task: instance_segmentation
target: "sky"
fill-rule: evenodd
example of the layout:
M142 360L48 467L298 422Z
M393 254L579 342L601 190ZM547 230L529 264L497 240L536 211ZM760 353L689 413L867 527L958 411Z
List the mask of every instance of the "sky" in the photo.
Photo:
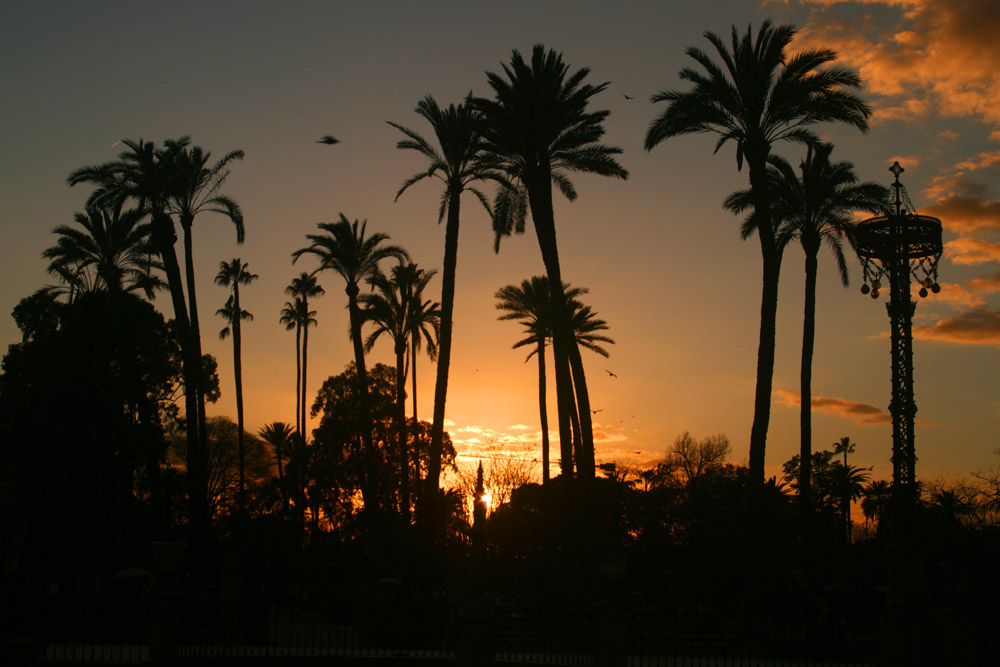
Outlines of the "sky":
M865 80L861 96L875 108L869 133L832 125L815 126L822 139L835 143L833 159L853 162L858 178L890 185L893 160L906 168L901 179L918 211L943 220L945 252L940 268L941 293L919 301L914 321L917 476L963 476L997 463L1000 440L1000 47L1000 15L993 0L944 0L627 2L184 2L43 1L0 3L0 347L21 340L10 313L19 300L52 281L40 253L56 241L51 230L82 210L89 190L65 185L71 170L117 158L123 138L161 141L186 135L215 156L243 149L223 190L243 206L247 241L239 246L229 220L206 213L195 222L195 256L203 348L217 357L223 396L208 412L235 417L231 343L215 335L225 324L213 315L228 293L212 282L220 263L240 256L260 278L240 294L255 319L244 327L243 370L248 431L277 420L294 423L295 341L278 320L290 279L317 266L310 257L290 261L319 222L335 221L341 213L391 237L424 269L442 268L444 227L437 224L438 181L420 182L394 201L402 181L426 167L421 155L394 147L402 135L387 120L434 135L413 108L428 93L444 106L473 94L489 96L485 75L538 43L560 51L572 70L588 67L588 83L609 83L590 108L607 110L605 143L621 147L627 181L574 174L578 200L556 199L555 215L564 280L590 290L584 300L610 325L610 359L585 352L599 460L648 466L682 433L728 435L735 464L747 462L758 342L761 266L759 244L739 240L739 219L721 208L726 195L749 184L730 143L714 154L715 136L695 135L671 139L647 153L642 146L649 123L664 109L649 98L663 89L687 89L677 72L691 63L686 47L712 48L702 34L758 27L767 18L799 28L792 50L830 47ZM539 458L537 366L510 346L521 337L517 323L496 321L494 291L545 271L533 232L505 240L496 254L488 217L471 195L462 201L453 357L447 407L448 429L466 461L495 455ZM858 445L852 463L872 467L875 478L891 477L890 356L886 308L860 293L860 264L851 260L851 287L841 285L830 253L820 257L813 386L813 446L820 450L847 435ZM780 475L781 465L799 450L798 401L804 280L802 250L790 248L782 266L767 475ZM322 381L352 361L343 281L323 272L309 351L310 403ZM418 417L431 418L434 365L424 356L418 362ZM774 150L797 165L805 148L779 144ZM377 345L370 360L393 364L389 341ZM332 147L315 142L328 133L342 142ZM172 316L165 292L155 305Z

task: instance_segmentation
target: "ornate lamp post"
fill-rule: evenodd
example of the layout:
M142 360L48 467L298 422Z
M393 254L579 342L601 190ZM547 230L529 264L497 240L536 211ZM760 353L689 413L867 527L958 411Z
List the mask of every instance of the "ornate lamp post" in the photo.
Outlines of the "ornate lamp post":
M938 294L940 286L937 282L938 265L942 252L942 225L940 219L912 212L913 206L898 178L904 170L896 161L889 170L896 176L893 184L895 213L862 221L856 231L856 249L862 263L864 274L862 293L878 299L884 276L888 278L890 293L887 309L891 322L892 378L892 398L889 408L893 426L893 500L895 520L906 525L916 503L914 428L915 403L913 398L912 321L916 303L911 300L910 288L911 276L921 286L919 294L922 298L928 296L928 290ZM910 209L903 207L904 201Z

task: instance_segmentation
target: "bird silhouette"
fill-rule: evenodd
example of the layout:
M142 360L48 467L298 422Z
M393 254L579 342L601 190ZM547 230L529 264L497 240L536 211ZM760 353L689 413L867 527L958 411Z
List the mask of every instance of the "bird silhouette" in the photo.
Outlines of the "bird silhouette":
M614 378L618 378L618 376L614 373L609 370L605 369L605 372L609 374L609 376Z
M316 142L318 143L326 144L331 145L339 143L339 140L334 137L330 135L326 135Z
M603 409L599 409L595 410L591 410L592 414L596 414L603 411Z
M635 98L633 97L623 93L623 97L624 96L626 100L631 100Z

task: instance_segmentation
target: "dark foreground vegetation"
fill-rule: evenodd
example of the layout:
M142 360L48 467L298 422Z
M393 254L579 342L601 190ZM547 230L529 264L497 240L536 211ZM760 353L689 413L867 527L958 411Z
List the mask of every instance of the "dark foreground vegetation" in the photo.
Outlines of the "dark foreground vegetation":
M222 390L214 358L202 353L193 256L195 219L208 212L230 219L240 243L245 235L242 210L220 191L241 150L215 161L186 137L162 143L127 140L120 159L74 171L68 182L91 187L85 209L44 254L58 282L23 299L13 313L23 337L4 355L0 397L3 656L16 661L206 663L313 661L324 664L408 658L414 664L506 662L585 665L766 664L988 664L997 657L1000 537L1000 467L962 483L923 485L920 502L899 522L890 484L849 463L850 439L816 452L809 422L815 293L808 290L803 348L801 448L780 479L764 477L780 258L790 240L802 242L811 281L821 240L830 242L843 269L842 239L850 242L848 210L878 210L884 192L874 186L855 191L849 163L829 163L830 151L806 125L837 120L866 131L871 109L850 91L861 82L826 50L786 56L794 29L764 23L756 35L734 31L731 46L709 33L725 71L697 48L688 52L706 72L682 71L694 89L658 93L667 108L650 126L646 149L685 133L714 132L737 144L737 167L748 164L750 188L726 201L734 212L748 212L743 236L758 236L764 265L757 384L748 468L727 463L728 439L680 435L658 464L643 468L596 458L589 393L580 347L607 356L608 325L579 299L588 292L561 277L551 189L575 198L570 171L625 178L616 147L600 144L608 111L586 112L590 99L605 89L540 45L486 78L495 99L475 98L442 109L428 96L416 110L432 127L441 149L401 124L399 148L418 151L430 164L398 190L434 176L445 183L439 217L447 220L441 304L422 295L431 277L385 235L346 217L320 225L293 257L318 263L292 280L279 322L295 333L295 419L248 432L244 424L241 343L252 316L239 303L257 276L239 258L221 259L217 282L228 294L218 314L233 340L237 421L205 415ZM498 289L500 316L523 325L522 346L538 357L542 480L503 452L475 472L461 468L444 424L451 346L460 195L473 191L492 217L497 242L534 224L546 274ZM344 287L354 359L309 396L307 350L321 274ZM828 181L822 208L837 214L816 220L791 206L800 183L793 168L769 152L782 139L808 144L801 182ZM437 360L432 422L416 418L416 366L421 345ZM554 367L558 457L548 451L546 349ZM378 340L392 341L396 367L365 362ZM150 303L159 290L170 294L170 321ZM407 369L412 369L412 417L405 413ZM486 182L498 191L492 202L474 187ZM307 433L307 406L320 425Z

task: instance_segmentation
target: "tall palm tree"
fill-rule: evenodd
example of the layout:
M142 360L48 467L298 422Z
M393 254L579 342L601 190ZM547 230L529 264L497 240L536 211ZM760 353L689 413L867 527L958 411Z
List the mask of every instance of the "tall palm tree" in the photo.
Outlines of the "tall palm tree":
M254 319L252 314L241 308L239 285L248 285L259 276L248 271L248 263L242 262L240 258L235 258L228 262L220 262L220 269L214 280L218 285L231 288L231 293L224 307L218 310L217 314L225 319L230 324L220 331L220 338L225 339L231 332L233 337L234 353L235 393L237 410L239 477L239 507L242 514L245 510L245 455L241 341L241 321Z
M407 335L410 343L409 356L407 367L411 369L412 405L413 405L412 418L414 422L418 422L417 407L417 353L426 342L428 355L433 362L438 357L438 343L440 338L441 312L440 304L431 300L423 300L423 293L432 277L438 273L434 270L426 271L411 263L393 268L394 279L404 294L408 304L407 313Z
M857 73L839 66L826 66L837 58L835 52L826 48L790 54L785 51L797 31L790 25L774 25L765 20L754 39L751 26L742 37L733 25L730 48L716 33L706 32L705 37L716 50L721 66L702 50L691 46L685 51L702 69L682 68L680 78L694 84L690 91L665 90L651 97L654 103L667 102L669 107L651 123L644 142L647 152L665 140L683 134L709 132L719 134L716 151L729 140L735 141L738 170L746 159L763 264L761 311L754 415L749 456L751 479L761 487L764 482L764 458L770 411L774 359L775 331L780 255L771 211L767 167L772 145L784 140L813 144L819 140L809 126L820 122L841 121L867 132L871 108L847 89L861 87Z
M297 325L301 330L302 343L301 348L301 391L299 395L297 419L302 437L307 439L306 406L308 401L307 376L308 328L317 324L317 320L313 316L317 313L309 310L309 300L325 294L325 290L319 285L315 273L302 272L299 276L295 277L285 291L289 295L303 301L299 313Z
M136 204L137 209L150 218L150 240L161 258L171 296L175 323L181 344L185 399L190 523L195 536L203 535L209 521L209 507L207 493L207 428L205 419L201 348L196 316L188 312L189 300L185 298L185 285L175 249L177 238L174 215L179 212L190 226L194 214L202 210L214 210L217 190L224 176L218 173L208 180L201 179L186 151L190 139L169 140L159 149L153 142L122 140L126 147L117 160L74 170L67 179L70 186L88 182L97 186L88 199L88 206L116 206L130 200ZM238 240L242 240L242 218L237 225ZM188 292L193 285L193 272L188 271ZM192 267L189 255L188 269Z
M164 285L154 270L162 270L162 265L154 256L156 251L149 238L149 225L144 223L144 213L137 209L123 210L124 201L119 199L102 207L93 205L87 207L86 213L76 213L74 217L78 227L60 225L53 231L58 237L56 244L43 252L43 257L50 260L48 271L70 283L77 290L88 287L114 292L142 290L148 298L153 298L154 291Z
M375 325L365 342L365 351L370 352L377 340L384 334L392 340L395 358L396 391L393 421L397 439L397 447L399 483L399 509L402 516L409 518L409 470L406 443L405 410L405 371L404 366L408 340L407 311L409 306L404 290L398 281L398 265L391 279L379 273L369 277L368 282L376 291L359 295L358 301L363 307L362 316L364 321Z
M338 221L330 223L319 223L318 227L322 233L306 235L311 245L293 252L293 261L297 261L304 254L314 255L321 261L318 270L332 270L344 279L349 311L351 337L354 349L361 409L361 419L366 471L362 494L366 510L379 510L376 452L374 448L368 384L361 331L362 319L358 299L361 282L379 273L379 263L388 258L408 258L406 251L398 246L384 244L390 238L384 233L376 233L366 236L366 223L356 220L352 223L341 213Z
M547 416L545 346L552 339L551 302L548 278L544 276L536 276L523 280L520 285L507 285L495 292L496 308L502 312L498 320L516 320L524 326L525 337L513 345L514 349L527 346L534 346L525 361L537 355L539 379L539 404L542 438L543 482L549 481L550 473L550 448ZM595 317L592 309L579 301L579 297L587 293L588 289L564 284L563 291L569 301L573 337L578 344L606 357L608 353L600 344L615 342L599 332L608 329L606 322ZM570 441L560 441L561 471L572 470L573 450Z
M549 282L554 327L553 350L556 360L565 356L580 382L576 384L576 401L581 420L584 453L578 473L583 479L593 479L595 474L590 403L578 346L571 336L570 314L565 298L557 245L552 198L553 183L570 200L576 199L576 191L567 172L583 172L626 179L629 173L614 159L621 149L599 143L609 111L588 112L586 108L591 98L605 89L608 83L593 85L583 83L590 70L582 68L571 74L560 53L535 45L529 63L514 49L509 66L503 65L504 76L487 72L487 79L496 99L477 99L474 103L483 115L482 132L486 147L484 162L507 175L512 187L502 188L494 209L494 229L497 239L514 231L523 231L526 211L529 207ZM556 364L557 395L561 395L560 404L572 403L573 383L565 364ZM560 437L565 440L568 430L564 420L560 418Z
M303 375L303 362L302 345L303 331L316 322L316 311L309 310L308 305L302 297L296 297L293 301L285 303L278 321L286 326L286 330L296 329L296 376L295 393L296 397L295 418L295 433L304 438L305 424L304 414L306 401L302 379Z
M834 454L843 454L843 464L846 468L848 465L848 454L854 453L856 448L856 443L851 441L850 437L846 436L834 443Z
M166 162L169 186L166 207L167 213L177 217L183 231L183 240L190 334L190 340L195 349L192 354L200 359L202 355L195 282L193 226L196 217L203 212L219 213L228 218L235 227L237 244L242 244L245 237L243 217L240 207L233 199L219 192L230 173L230 166L234 161L243 159L244 154L242 150L231 151L213 164L208 164L212 154L192 144L189 136L183 136L178 139L165 141L162 161ZM207 435L205 409L205 398L199 384L197 407L202 451L207 451Z
M784 158L773 154L768 161L768 177L771 189L771 206L773 221L777 228L777 249L780 256L789 243L797 240L805 252L805 297L800 385L800 460L799 495L803 512L808 515L811 505L811 387L815 329L816 290L819 248L825 243L834 255L843 285L850 284L842 240L852 238L853 211L886 212L889 189L875 182L858 183L851 162L830 163L830 157L833 147L830 143L808 147L806 157L800 164L801 178ZM725 207L739 214L753 207L751 190L742 190L727 197ZM751 215L744 222L743 234L745 239L756 230L756 219Z
M487 211L491 210L486 196L472 184L478 181L503 180L500 174L483 166L479 159L483 147L478 113L469 102L441 108L432 96L427 96L417 104L415 111L431 125L438 143L437 147L413 130L395 123L388 123L407 136L397 143L397 148L416 151L428 160L428 167L405 181L396 194L396 201L412 185L426 178L437 178L444 184L438 214L438 224L446 218L440 314L440 329L431 436L430 461L427 472L426 506L422 510L429 525L436 524L443 444L445 411L453 336L454 299L457 267L461 196L466 191L473 193Z

